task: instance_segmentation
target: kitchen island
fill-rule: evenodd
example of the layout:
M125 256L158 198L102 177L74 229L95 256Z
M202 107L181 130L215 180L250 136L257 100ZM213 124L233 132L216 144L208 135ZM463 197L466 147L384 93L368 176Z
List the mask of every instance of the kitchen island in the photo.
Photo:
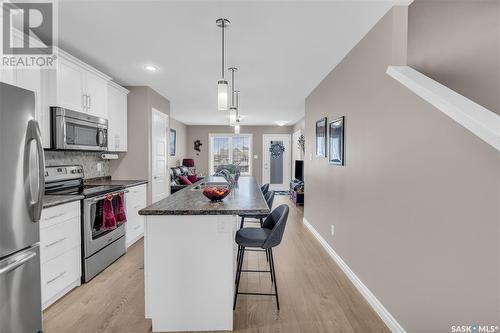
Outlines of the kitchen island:
M232 310L236 254L237 248L233 238L238 226L238 214L269 214L269 209L254 177L241 177L238 185L222 202L212 203L201 193L204 187L225 183L225 179L218 177L208 177L168 197L141 210L139 214L146 216L144 240L145 268L145 310L146 318L152 318L152 331L198 331L233 330L233 310Z

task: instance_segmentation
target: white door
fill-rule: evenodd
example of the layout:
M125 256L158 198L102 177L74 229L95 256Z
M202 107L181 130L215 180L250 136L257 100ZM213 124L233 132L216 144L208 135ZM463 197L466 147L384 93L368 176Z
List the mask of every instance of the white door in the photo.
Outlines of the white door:
M59 62L57 86L58 91L57 102L58 106L64 107L75 111L86 112L84 108L86 103L84 99L84 88L85 74L84 70L71 62L60 59Z
M270 183L270 190L275 190L284 191L288 190L291 177L291 152L290 135L286 134L263 134L263 183Z
M151 183L152 199L152 203L156 202L163 199L169 195L170 188L169 183L169 175L167 167L168 157L168 142L167 138L168 128L168 116L161 112L155 109L152 109L152 127L151 131L152 139L151 137L152 146L151 157L152 159L151 164L152 168L151 172L152 178Z
M96 75L91 73L86 73L86 93L89 97L87 108L89 113L98 117L107 118L107 81Z

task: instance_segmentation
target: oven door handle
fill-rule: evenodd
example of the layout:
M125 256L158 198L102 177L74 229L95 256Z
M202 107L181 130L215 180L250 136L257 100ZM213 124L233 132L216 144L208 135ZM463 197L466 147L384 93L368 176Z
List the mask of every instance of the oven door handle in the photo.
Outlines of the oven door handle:
M129 190L122 190L124 191L120 191L109 193L108 194L93 198L91 198L92 202L96 202L101 200L104 199L110 195L114 196L120 193L122 193L124 194L129 192Z

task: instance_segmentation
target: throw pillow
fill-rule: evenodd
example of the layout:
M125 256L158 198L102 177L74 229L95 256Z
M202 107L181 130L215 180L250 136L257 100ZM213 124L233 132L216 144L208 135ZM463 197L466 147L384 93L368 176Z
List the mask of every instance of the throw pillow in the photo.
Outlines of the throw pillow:
M192 183L194 183L198 181L198 179L197 175L188 175L188 180Z
M179 179L183 185L190 185L193 183L185 176L179 176Z

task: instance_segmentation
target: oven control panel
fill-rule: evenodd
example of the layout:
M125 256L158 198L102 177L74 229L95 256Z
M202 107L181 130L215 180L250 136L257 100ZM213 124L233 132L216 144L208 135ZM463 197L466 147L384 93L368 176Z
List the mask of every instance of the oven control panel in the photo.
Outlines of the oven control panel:
M84 178L84 173L82 165L71 165L69 166L47 166L45 169L45 182L50 182L64 180L76 179L80 178Z

